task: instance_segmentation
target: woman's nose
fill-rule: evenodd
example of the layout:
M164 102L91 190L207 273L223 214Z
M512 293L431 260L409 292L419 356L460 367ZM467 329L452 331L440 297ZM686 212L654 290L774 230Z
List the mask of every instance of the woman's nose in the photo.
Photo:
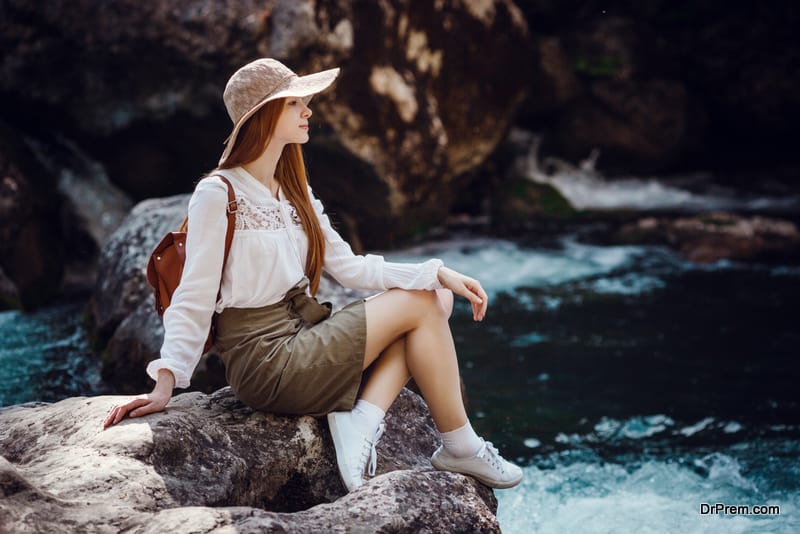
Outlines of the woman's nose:
M302 115L307 118L311 116L312 115L312 111L310 107L307 106L309 105L303 104L304 108L302 111Z

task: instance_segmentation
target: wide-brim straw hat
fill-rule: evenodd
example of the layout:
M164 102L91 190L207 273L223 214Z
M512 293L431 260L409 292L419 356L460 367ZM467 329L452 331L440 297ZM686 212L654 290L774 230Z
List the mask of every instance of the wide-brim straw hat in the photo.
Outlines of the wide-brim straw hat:
M218 164L223 164L230 154L242 124L260 108L269 101L284 97L300 97L307 104L313 95L327 88L336 78L340 69L335 68L303 76L299 76L279 61L271 58L262 58L247 64L235 72L228 81L224 90L223 99L234 126L230 135L225 141L226 146Z

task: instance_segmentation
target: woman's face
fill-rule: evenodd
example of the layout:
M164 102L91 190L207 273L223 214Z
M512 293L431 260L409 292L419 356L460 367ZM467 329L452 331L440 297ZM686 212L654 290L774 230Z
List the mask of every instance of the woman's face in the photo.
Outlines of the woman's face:
M274 138L283 143L305 143L309 140L308 127L308 120L312 113L311 109L305 104L301 98L295 97L290 97L285 100L283 109L275 127Z

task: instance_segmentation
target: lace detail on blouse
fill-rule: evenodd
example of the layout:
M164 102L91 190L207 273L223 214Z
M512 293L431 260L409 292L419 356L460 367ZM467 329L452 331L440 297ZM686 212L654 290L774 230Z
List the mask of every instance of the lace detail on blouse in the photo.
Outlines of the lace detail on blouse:
M237 208L235 230L267 230L271 231L284 229L286 226L281 215L280 207L272 204L268 205L254 204L244 197L236 196ZM295 225L300 225L301 221L294 207L289 203L285 203L290 218Z

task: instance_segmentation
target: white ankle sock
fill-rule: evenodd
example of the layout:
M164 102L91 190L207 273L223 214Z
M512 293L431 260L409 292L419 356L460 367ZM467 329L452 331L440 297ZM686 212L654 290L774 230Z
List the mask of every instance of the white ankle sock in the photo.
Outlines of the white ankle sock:
M480 450L482 443L479 437L474 431L469 421L465 425L454 430L439 434L445 449L450 455L460 458L464 458L473 456Z
M385 412L379 407L362 399L358 399L351 412L352 421L358 431L367 436L372 437L385 416Z

